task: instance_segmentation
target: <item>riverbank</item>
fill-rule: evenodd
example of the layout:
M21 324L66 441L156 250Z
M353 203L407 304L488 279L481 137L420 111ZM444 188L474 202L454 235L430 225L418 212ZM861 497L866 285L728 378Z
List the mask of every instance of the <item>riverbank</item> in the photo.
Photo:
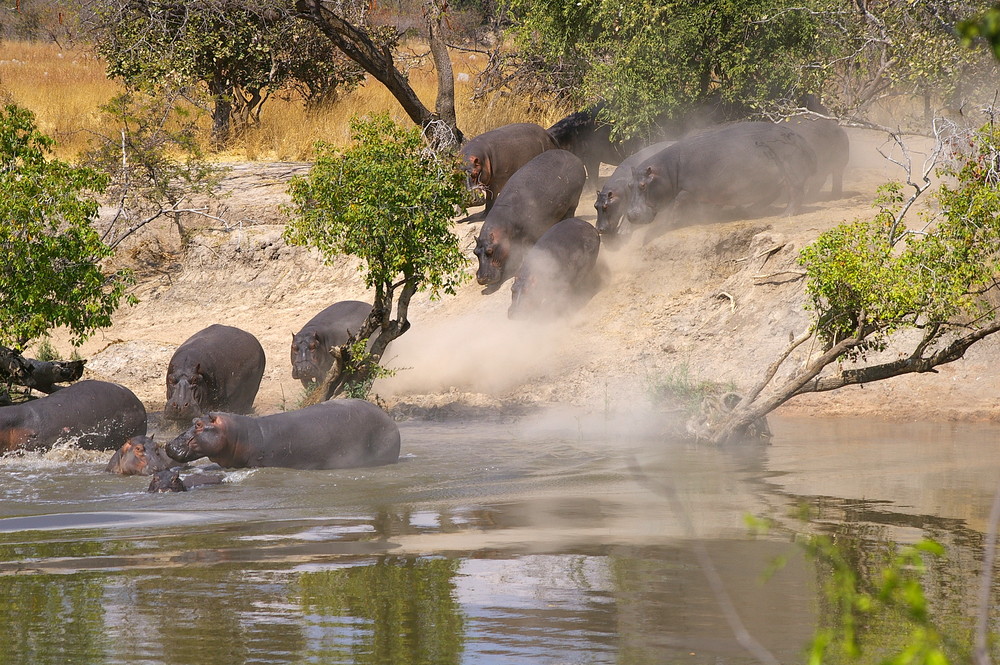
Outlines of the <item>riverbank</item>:
M792 337L807 326L801 273L795 262L799 251L821 232L839 223L870 215L877 186L903 173L877 153L883 139L877 133L854 130L843 199L812 201L801 215L786 219L776 205L759 218L690 223L669 229L641 229L618 248L601 248L601 290L567 319L542 325L507 320L510 282L488 296L475 284L471 250L478 225L455 225L463 247L468 249L470 279L453 295L433 302L421 293L411 306L412 329L395 343L387 357L397 375L378 381L374 390L399 416L437 417L516 413L558 404L617 414L640 413L651 408L649 396L657 384L674 376L733 384L738 390L752 384ZM186 219L187 236L183 243L175 227L165 225L137 241L128 255L139 276L135 291L140 302L117 312L113 326L89 339L79 351L88 361L86 376L119 382L136 392L152 412L163 410L165 368L174 348L192 334L213 323L231 324L255 334L265 348L268 364L255 407L260 414L294 408L303 394L288 361L290 337L313 315L334 301L367 298L354 260L346 258L327 267L313 251L286 245L281 236L287 179L309 167L302 163L260 164L237 164L222 185L227 195L210 208L215 218ZM890 419L991 420L1000 418L994 396L1000 387L992 369L1000 358L1000 342L989 339L973 347L965 358L933 373L795 399L781 410L790 415L850 415ZM582 197L577 215L594 222L593 192ZM66 356L71 351L66 339L56 336L53 344Z

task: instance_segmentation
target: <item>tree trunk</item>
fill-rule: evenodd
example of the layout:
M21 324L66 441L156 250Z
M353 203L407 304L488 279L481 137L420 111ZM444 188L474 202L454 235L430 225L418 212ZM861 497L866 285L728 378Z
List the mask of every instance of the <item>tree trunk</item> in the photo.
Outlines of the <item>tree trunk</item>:
M323 6L322 0L296 0L295 7L299 17L311 22L346 55L357 63L374 78L383 84L400 104L409 118L423 130L427 130L434 122L444 122L454 136L461 137L455 122L453 87L448 109L439 108L440 115L426 108L411 87L405 77L395 66L393 56L389 49L377 46L363 30L353 25L337 14ZM441 52L447 60L449 72L451 67L446 48L442 48L435 56L436 62ZM439 103L447 103L447 97L443 100L439 98ZM439 68L439 80L442 75Z
M224 147L228 143L230 136L231 119L233 106L230 87L217 81L212 81L209 86L214 104L212 116L212 128L211 132L213 145L218 148Z
M54 384L72 382L81 378L86 360L66 361L42 361L23 357L19 351L6 347L0 346L0 383L25 387L49 394L63 387Z

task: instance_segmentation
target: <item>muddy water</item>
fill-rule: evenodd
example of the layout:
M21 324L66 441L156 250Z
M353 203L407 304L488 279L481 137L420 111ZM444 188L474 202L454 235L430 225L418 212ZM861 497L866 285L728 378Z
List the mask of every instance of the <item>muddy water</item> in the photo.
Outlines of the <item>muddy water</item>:
M68 452L0 461L0 663L665 663L756 663L734 637L724 610L735 610L749 632L782 663L802 662L801 652L818 624L817 573L790 542L790 531L863 524L900 543L931 534L973 561L1000 472L998 427L777 420L773 444L721 449L661 440L653 424L572 413L554 413L518 421L401 423L404 457L398 465L377 469L313 472L266 469L230 473L225 484L177 494L146 494L147 479L103 475L107 455ZM744 516L769 517L787 526L751 538ZM812 524L795 524L789 509L803 503L814 507ZM763 576L778 556L790 558L765 584ZM714 592L706 580L706 567L720 575L721 585Z

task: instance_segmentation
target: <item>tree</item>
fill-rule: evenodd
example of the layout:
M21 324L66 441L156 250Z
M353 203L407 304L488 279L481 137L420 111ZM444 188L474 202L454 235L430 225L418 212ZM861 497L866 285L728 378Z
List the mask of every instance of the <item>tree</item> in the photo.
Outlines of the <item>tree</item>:
M340 50L386 87L414 123L429 136L435 148L452 148L463 141L463 135L457 125L454 101L454 84L451 62L443 36L448 5L446 0L426 0L423 4L428 39L438 78L438 92L435 111L426 107L409 84L406 74L397 67L394 54L398 41L396 30L390 26L374 27L366 22L367 13L373 3L357 0L337 4L336 12L321 0L296 0L295 7L299 17L312 23Z
M123 80L130 88L143 90L176 89L203 83L212 102L212 135L218 145L226 143L233 123L238 130L259 122L260 109L273 91L293 81L328 97L337 85L352 86L360 81L360 71L337 54L320 34L290 16L282 0L251 2L244 0L205 0L148 2L144 0L94 0L89 7L98 52L106 59L109 76Z
M55 327L64 325L71 331L73 344L78 344L98 329L110 325L112 314L125 294L130 278L125 271L108 271L101 265L112 253L93 225L99 206L91 194L100 192L107 186L107 178L93 169L73 166L48 157L54 142L37 130L34 117L30 111L11 104L0 109L0 348L4 361L0 366L0 373L9 380L26 368L19 355L29 342L42 336Z
M660 116L679 117L707 104L737 104L747 109L773 98L793 98L807 87L805 65L815 53L818 17L799 3L785 0L737 0L672 3L650 3L631 0L588 0L569 2L538 3L531 0L511 0L515 42L523 59L530 64L524 74L550 80L549 89L560 92L575 107L599 99L607 100L607 117L621 134L631 136L651 126Z
M109 185L105 193L115 204L115 212L104 224L102 238L113 250L126 239L161 217L171 217L183 239L185 232L181 221L183 214L207 214L205 210L184 205L192 194L214 195L225 169L207 162L197 139L199 114L191 112L182 92L165 90L156 96L131 91L117 96L100 108L118 128L118 135L94 135L90 149L82 156L84 163L109 175Z
M909 177L912 194L905 198L900 184L886 185L878 201L879 211L872 220L860 220L828 230L802 251L799 261L805 269L808 304L814 315L812 323L767 369L761 381L745 395L731 401L716 421L707 425L707 436L719 443L740 438L756 422L794 396L882 380L909 373L934 372L937 366L960 359L970 346L1000 330L997 290L1000 271L1000 129L990 122L963 145L953 140L939 140L937 154L958 151L955 161L944 165L939 172L946 180L937 193L940 212L934 217L925 215L915 230L905 225L913 204L930 186L931 163L918 178ZM814 337L823 345L820 353L806 357L792 374L776 380L778 371L799 347ZM877 354L888 348L894 352L891 360Z
M408 309L411 298L419 291L428 290L432 298L444 293L451 294L465 276L466 259L459 248L457 238L450 229L450 222L465 196L465 179L454 160L429 151L418 128L407 130L396 126L386 114L364 119L351 119L352 145L342 152L329 145L319 144L315 163L307 176L294 178L289 187L294 216L284 232L289 242L316 247L330 264L344 254L360 257L364 284L375 292L372 313L358 333L333 354L339 359L324 385L324 400L371 378L388 344L409 329ZM357 341L370 339L376 330L380 331L366 356Z

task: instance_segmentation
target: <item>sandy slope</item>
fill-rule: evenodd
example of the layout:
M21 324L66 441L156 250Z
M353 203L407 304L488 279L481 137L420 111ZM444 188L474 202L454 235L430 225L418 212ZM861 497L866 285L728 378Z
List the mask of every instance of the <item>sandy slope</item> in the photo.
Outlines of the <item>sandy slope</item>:
M628 412L645 408L649 386L667 374L685 370L691 377L749 385L807 319L802 307L802 280L793 272L798 251L821 231L856 217L869 215L876 186L901 172L877 154L878 134L852 131L852 158L842 200L814 202L798 217L772 217L687 224L647 239L643 229L619 249L601 248L602 289L569 320L543 325L507 321L510 282L488 297L470 278L457 295L433 302L420 295L412 308L413 328L395 343L390 357L399 374L376 385L378 394L403 412L419 414L503 410L562 402L591 409ZM152 412L163 408L165 367L174 348L195 331L216 322L242 327L258 336L267 353L268 365L256 406L262 413L293 407L303 391L292 377L288 357L291 334L323 307L337 300L366 297L352 259L324 267L315 253L286 245L280 237L285 180L306 167L300 164L240 164L225 184L231 194L214 208L229 224L190 220L197 229L185 250L162 264L161 249L180 248L175 228L164 227L153 245L148 238L133 250L143 274L136 291L140 304L120 310L113 326L87 342L80 352L90 359L87 373L123 383L137 393ZM784 408L799 413L858 414L905 418L991 418L997 415L995 366L1000 340L988 340L938 374L913 377L796 400ZM476 226L455 226L470 257ZM593 194L586 191L577 214L594 221ZM55 338L57 348L69 353L65 338Z

